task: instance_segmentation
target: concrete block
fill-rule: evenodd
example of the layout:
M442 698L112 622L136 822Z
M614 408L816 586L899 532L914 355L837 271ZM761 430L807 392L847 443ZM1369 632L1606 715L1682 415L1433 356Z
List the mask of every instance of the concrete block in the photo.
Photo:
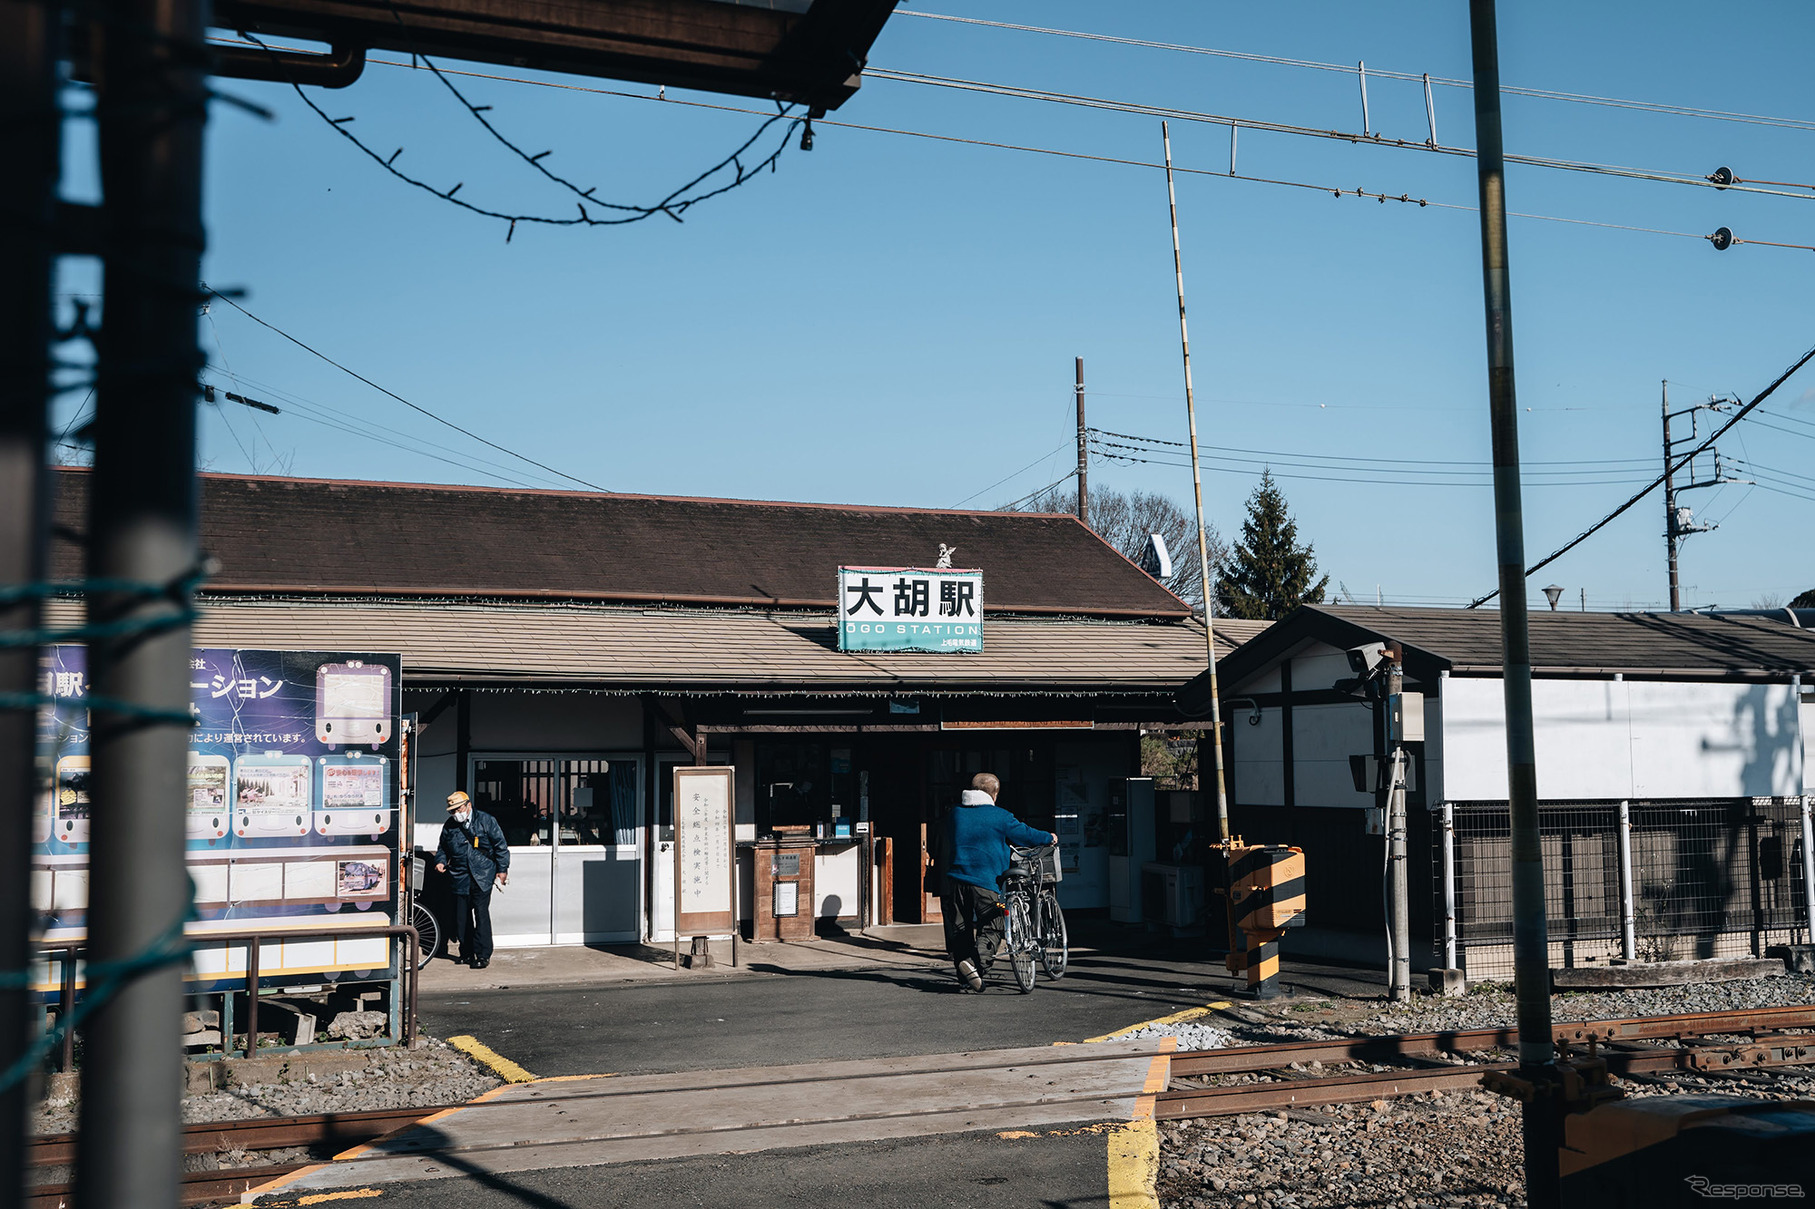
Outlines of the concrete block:
M228 1084L226 1063L218 1060L204 1060L185 1063L185 1094L197 1094L220 1090Z
M1467 984L1463 971L1456 969L1434 968L1427 972L1430 989L1435 993L1443 997L1453 997L1465 994L1467 990Z
M1784 961L1750 958L1717 958L1713 959L1662 962L1623 962L1601 967L1580 967L1551 970L1551 983L1554 990L1622 988L1655 988L1706 982L1742 980L1781 975L1784 971Z
M1784 962L1787 972L1799 974L1815 974L1815 944L1799 944L1795 945L1771 946L1766 949L1766 957Z

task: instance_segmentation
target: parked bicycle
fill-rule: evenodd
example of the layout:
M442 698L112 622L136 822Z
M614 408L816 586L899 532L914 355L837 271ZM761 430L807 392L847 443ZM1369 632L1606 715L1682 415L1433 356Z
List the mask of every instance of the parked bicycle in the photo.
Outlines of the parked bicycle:
M1028 993L1034 988L1036 959L1049 979L1056 980L1064 975L1068 959L1068 932L1055 889L1062 877L1056 844L1033 848L1011 847L1011 864L1003 879L1004 935L999 955L1008 959L1012 976L1021 993Z

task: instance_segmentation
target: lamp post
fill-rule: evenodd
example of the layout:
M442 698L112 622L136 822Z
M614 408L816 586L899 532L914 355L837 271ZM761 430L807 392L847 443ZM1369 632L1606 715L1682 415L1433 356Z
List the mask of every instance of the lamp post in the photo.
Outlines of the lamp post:
M1552 584L1541 589L1549 603L1550 611L1556 611L1559 599L1565 589L1561 585Z

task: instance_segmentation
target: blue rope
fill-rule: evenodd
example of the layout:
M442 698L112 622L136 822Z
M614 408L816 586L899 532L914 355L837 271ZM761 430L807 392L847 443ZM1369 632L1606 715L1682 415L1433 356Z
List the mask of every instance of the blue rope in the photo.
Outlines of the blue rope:
M64 582L44 581L0 587L0 606L55 597L75 597L106 593L140 601L166 599L180 606L178 613L106 623L90 623L64 630L0 631L0 650L159 632L191 623L197 617L190 600L191 593L206 578L207 568L200 563L164 584L108 578Z
M106 578L63 582L45 581L0 587L0 606L55 597L80 597L95 593L108 593L138 600L168 599L180 606L176 613L90 624L58 630L0 631L0 650L44 646L132 636L149 636L192 624L200 616L190 602L190 594L206 577L206 568L200 564L165 584ZM196 724L192 712L153 708L120 699L90 694L82 699L88 709L145 721L190 727ZM40 693L0 692L0 710L37 710L63 700Z
M199 723L192 712L169 710L145 706L121 699L91 694L78 698L60 698L40 693L0 692L0 710L34 710L68 702L81 702L87 710L110 713L147 722L193 727Z
M188 960L193 949L185 930L187 923L196 917L191 881L190 905L174 924L137 955L116 961L87 963L85 973L88 986L82 996L0 1076L0 1093L12 1088L36 1068L63 1042L63 1037L118 993L126 984L154 970ZM36 974L30 971L0 971L0 988L13 989L29 988L35 984ZM72 960L67 953L63 960Z

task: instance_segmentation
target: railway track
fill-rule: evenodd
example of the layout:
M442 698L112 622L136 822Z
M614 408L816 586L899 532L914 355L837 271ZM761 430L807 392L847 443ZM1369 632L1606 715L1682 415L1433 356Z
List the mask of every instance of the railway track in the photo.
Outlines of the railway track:
M310 1159L290 1163L185 1172L182 1179L181 1204L195 1207L235 1202L251 1188L347 1149L409 1126L442 1109L436 1107L410 1108L286 1117L253 1118L186 1125L182 1136L185 1155L279 1151L305 1147L312 1152ZM40 1135L31 1139L28 1160L35 1174L71 1166L76 1160L77 1140L75 1134ZM26 1202L30 1209L61 1209L74 1203L69 1183L64 1180L34 1183Z
M1515 1069L1516 1063L1456 1059L1515 1046L1516 1029L1501 1028L1307 1041L1176 1053L1170 1063L1171 1086L1156 1097L1155 1114L1158 1119L1184 1119L1382 1099L1478 1086L1484 1072ZM1556 1024L1552 1036L1578 1050L1593 1042L1614 1075L1647 1075L1671 1071L1705 1074L1815 1064L1815 1036L1784 1030L1815 1029L1815 1004L1736 1011ZM1256 1074L1266 1079L1215 1086L1180 1084L1180 1080ZM1712 1041L1719 1037L1744 1038L1736 1041Z

